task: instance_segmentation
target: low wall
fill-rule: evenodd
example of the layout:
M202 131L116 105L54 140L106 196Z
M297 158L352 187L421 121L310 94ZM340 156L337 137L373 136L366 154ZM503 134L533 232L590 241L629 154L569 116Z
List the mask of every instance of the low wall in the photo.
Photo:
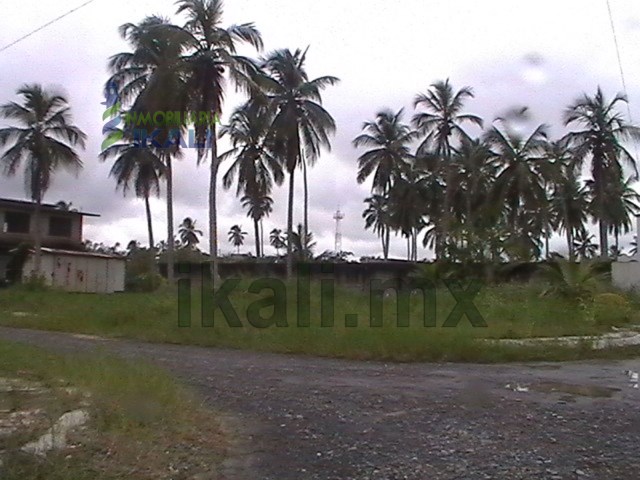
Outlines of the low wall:
M640 289L640 262L633 260L623 262L617 261L612 263L612 282L615 287L625 290Z

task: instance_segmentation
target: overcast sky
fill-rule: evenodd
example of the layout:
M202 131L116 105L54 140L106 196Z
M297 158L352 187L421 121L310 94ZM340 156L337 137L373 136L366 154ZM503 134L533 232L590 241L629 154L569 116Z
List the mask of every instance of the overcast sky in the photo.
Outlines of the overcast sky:
M364 121L371 119L381 107L405 108L410 118L412 98L435 81L449 77L456 87L472 85L476 97L467 104L467 110L490 120L514 105L528 105L534 115L533 123L550 123L556 136L562 135L561 118L564 107L583 92L593 93L600 84L608 97L623 89L605 0L547 0L525 1L501 0L405 0L399 1L367 0L227 0L225 14L227 24L253 21L263 34L266 49L310 47L307 66L310 76L336 75L342 83L325 91L324 104L339 125L331 153L324 153L310 173L310 227L318 242L317 253L333 248L335 224L332 217L338 206L345 213L343 249L359 255L380 255L380 242L371 231L365 231L361 213L370 186L355 183L357 151L350 145ZM0 53L0 104L15 99L15 91L21 84L37 82L62 89L71 101L75 123L89 135L88 147L82 156L85 168L77 179L60 173L45 198L46 202L71 201L75 207L102 215L88 220L84 237L109 244L137 239L146 244L146 229L143 202L133 197L123 198L108 175L109 165L97 161L102 138L103 86L107 77L106 58L129 47L119 38L117 27L126 22L137 22L149 14L166 15L181 23L172 0L98 0ZM633 120L640 121L640 3L636 0L611 0ZM83 2L79 0L0 0L0 48ZM205 166L197 167L193 151L175 166L175 225L188 215L193 218L206 231L208 172ZM219 215L221 251L232 251L225 234L236 223L252 234L252 222L247 218L233 192L221 192ZM274 192L275 208L265 225L265 232L286 226L286 187ZM25 198L23 177L0 179L0 197ZM157 239L166 236L165 202L155 199L152 206ZM391 256L405 257L406 245L400 237L392 241ZM224 111L228 113L243 98L229 94ZM302 190L297 191L297 206L302 207ZM297 208L296 221L302 221L302 208ZM246 250L253 247L252 235L248 236Z

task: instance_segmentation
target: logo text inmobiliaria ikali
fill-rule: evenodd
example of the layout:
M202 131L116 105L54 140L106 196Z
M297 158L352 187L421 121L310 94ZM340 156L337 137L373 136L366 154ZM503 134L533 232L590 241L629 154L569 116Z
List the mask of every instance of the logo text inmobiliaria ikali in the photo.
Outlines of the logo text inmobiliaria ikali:
M164 149L173 147L202 149L211 147L211 129L207 129L206 138L202 140L197 139L195 128L186 128L190 126L205 127L220 123L218 115L210 112L189 112L171 111L139 112L127 111L123 112L117 84L109 81L104 93L105 101L101 103L107 107L103 115L104 126L102 132L105 137L102 144L102 151L117 143L127 135L134 145L140 148L153 148Z

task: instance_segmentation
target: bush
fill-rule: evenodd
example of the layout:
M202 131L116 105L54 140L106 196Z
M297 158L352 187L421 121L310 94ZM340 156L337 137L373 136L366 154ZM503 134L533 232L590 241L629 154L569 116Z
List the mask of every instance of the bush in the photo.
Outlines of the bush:
M156 291L162 286L164 282L164 278L160 275L156 273L145 273L138 275L131 280L127 286L127 290L135 292L147 293Z
M49 289L49 286L47 285L46 278L42 275L38 275L33 273L22 282L22 286L25 290L30 291L45 291Z
M632 310L630 305L626 298L621 295L613 293L604 293L595 296L593 300L593 311L596 324L603 326L622 326L626 324L631 320Z
M550 285L542 295L554 295L563 297L582 302L591 302L603 277L602 273L597 270L596 264L583 261L579 263L565 260L558 260L545 266L541 273L542 278Z

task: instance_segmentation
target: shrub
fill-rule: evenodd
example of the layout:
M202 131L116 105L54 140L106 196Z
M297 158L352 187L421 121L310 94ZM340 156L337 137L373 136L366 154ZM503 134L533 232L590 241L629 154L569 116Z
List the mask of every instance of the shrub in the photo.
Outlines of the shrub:
M127 290L135 292L147 293L157 291L163 284L164 280L162 276L156 273L145 273L138 275L131 280L127 286Z
M632 310L630 305L626 298L621 295L613 293L604 293L595 296L593 300L593 311L596 324L603 326L622 326L628 323L631 319Z
M547 282L549 286L542 295L556 295L582 302L590 302L593 298L603 275L596 270L595 264L583 261L579 263L565 260L559 260L550 263L544 267L541 273L542 278Z

